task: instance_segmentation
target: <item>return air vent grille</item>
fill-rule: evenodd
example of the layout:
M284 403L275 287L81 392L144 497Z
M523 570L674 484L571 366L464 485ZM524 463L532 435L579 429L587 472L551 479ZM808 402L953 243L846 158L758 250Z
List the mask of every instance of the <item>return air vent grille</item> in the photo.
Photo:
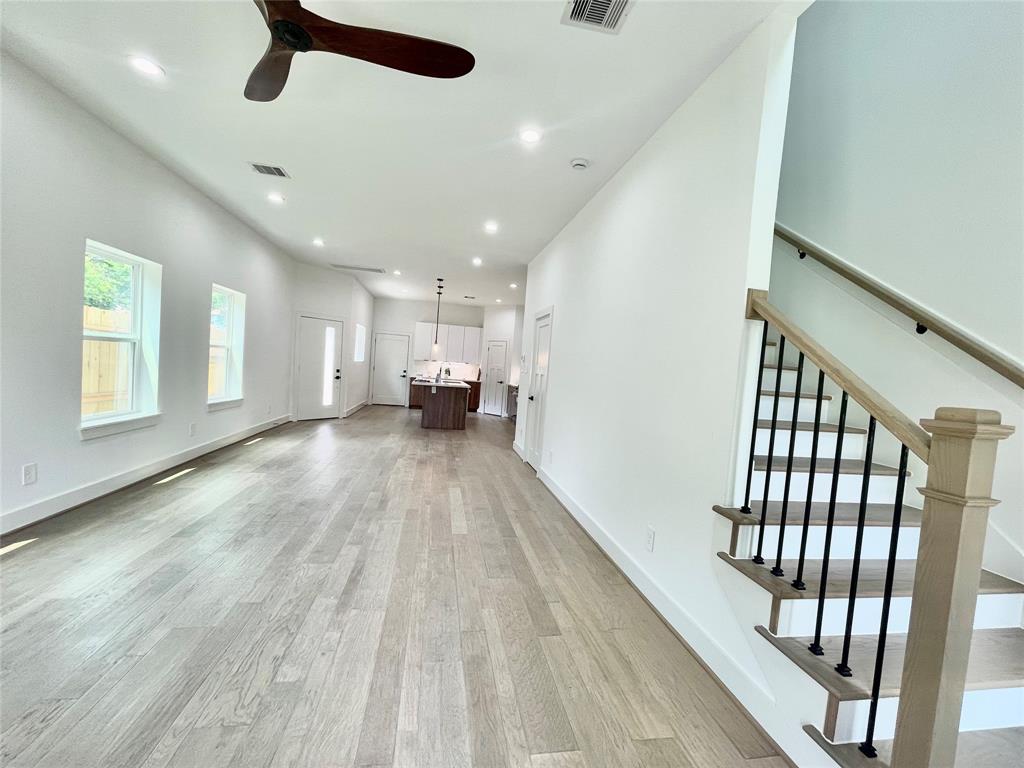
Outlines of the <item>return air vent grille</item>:
M362 266L356 265L330 264L333 268L341 270L354 271L371 272L369 273L383 274L385 273L385 269L377 267Z
M281 167L256 163L250 163L253 170L260 174L286 178L290 178L289 174Z
M611 34L618 34L635 0L568 0L562 19L564 25L575 26Z

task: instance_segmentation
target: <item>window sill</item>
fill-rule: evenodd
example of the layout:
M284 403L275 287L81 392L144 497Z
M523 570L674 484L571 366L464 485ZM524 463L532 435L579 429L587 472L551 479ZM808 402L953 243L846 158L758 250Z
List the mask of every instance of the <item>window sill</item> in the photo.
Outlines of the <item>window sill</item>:
M133 414L111 419L82 423L79 428L81 440L85 441L93 439L146 428L156 425L160 419L161 414L159 412L143 415Z
M233 398L229 399L225 399L212 401L208 401L207 408L208 412L214 412L239 407L243 404L245 398Z

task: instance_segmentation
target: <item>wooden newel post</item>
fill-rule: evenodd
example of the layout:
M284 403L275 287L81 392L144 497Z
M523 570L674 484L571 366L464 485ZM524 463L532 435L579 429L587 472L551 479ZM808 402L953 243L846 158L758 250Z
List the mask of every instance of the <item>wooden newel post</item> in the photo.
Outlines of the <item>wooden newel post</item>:
M906 650L895 733L892 768L952 768L955 760L962 704L989 509L998 503L991 495L997 443L1013 433L1013 427L1002 425L997 411L956 408L938 408L934 419L921 420L921 426L932 434L926 487L919 489L925 498Z

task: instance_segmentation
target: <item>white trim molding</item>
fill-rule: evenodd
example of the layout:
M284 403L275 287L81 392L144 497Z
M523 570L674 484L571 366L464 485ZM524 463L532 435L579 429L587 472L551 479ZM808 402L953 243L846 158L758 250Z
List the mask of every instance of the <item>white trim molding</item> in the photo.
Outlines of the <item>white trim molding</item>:
M342 418L347 418L368 405L367 400L364 400L345 410Z
M238 407L242 406L245 398L239 397L237 398L232 398L210 401L207 404L207 412L214 412Z
M142 414L131 414L105 420L100 420L83 423L79 428L81 440L85 441L155 426L161 418L161 412Z

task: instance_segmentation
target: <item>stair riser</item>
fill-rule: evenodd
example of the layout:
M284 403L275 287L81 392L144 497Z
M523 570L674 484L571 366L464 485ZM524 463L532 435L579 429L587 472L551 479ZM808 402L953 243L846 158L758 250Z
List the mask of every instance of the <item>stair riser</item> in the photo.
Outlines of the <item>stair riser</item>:
M1024 606L1024 595L1011 594L1007 595L980 595L977 602L974 629L1014 627L1020 626L1021 611ZM817 599L782 600L777 634L784 636L814 636L817 605ZM881 598L857 598L854 614L853 634L878 634L882 603ZM845 627L848 598L838 597L826 599L823 620L823 635L844 635ZM910 605L910 597L894 597L891 601L888 631L894 633L906 633L908 629Z
M865 526L862 548L862 557L866 559L888 559L891 529L887 527ZM856 529L852 526L836 526L833 531L831 557L837 559L853 559ZM798 514L795 519L788 521L783 546L783 559L795 559L799 557L802 517ZM902 559L915 559L921 530L915 527L903 527L900 532L896 557ZM808 530L806 558L811 559L821 559L824 554L825 526L811 526ZM743 526L740 532L736 556L751 556L756 550L758 531L757 526ZM774 558L777 552L780 526L766 525L764 534L763 555L765 559ZM795 574L787 574L791 580Z
M890 503L894 500L898 476L871 476L868 492L868 502ZM857 474L840 474L836 500L842 502L859 502L861 493L862 476ZM832 473L816 472L815 476L812 501L829 501L831 491ZM789 499L806 500L809 473L802 472L792 472ZM773 471L769 487L769 500L779 500L783 498L786 471ZM762 500L766 472L762 470L755 470L751 483L751 499Z
M801 386L802 390L812 394L816 393L817 383L817 372L808 366L805 365ZM792 370L782 370L782 389L792 391L795 387L797 372ZM762 383L763 388L770 389L774 388L777 375L777 369L773 369L766 368L763 374Z
M863 458L866 439L864 434L845 434L843 444L843 458ZM824 457L833 458L835 454L837 434L833 432L819 432L818 451L819 460ZM794 449L794 457L810 457L813 438L813 433L809 431L797 431ZM791 431L787 429L776 429L774 452L776 456L788 455ZM771 429L757 429L755 452L760 455L767 455ZM789 425L788 421L780 420L780 424Z
M997 689L965 691L961 715L960 731L1017 727L1024 725L1024 688ZM868 722L869 702L865 700L840 702L834 742L859 742L863 740ZM875 738L881 740L893 738L899 698L894 697L879 699L875 731Z
M816 402L814 398L805 398L799 398L800 402L798 420L803 421L813 422L814 418ZM790 421L792 418L794 403L798 398L786 397L780 397L778 414L777 418L781 421ZM759 419L771 420L774 394L760 396L758 415ZM825 422L829 421L829 414L831 401L822 401L821 421Z

